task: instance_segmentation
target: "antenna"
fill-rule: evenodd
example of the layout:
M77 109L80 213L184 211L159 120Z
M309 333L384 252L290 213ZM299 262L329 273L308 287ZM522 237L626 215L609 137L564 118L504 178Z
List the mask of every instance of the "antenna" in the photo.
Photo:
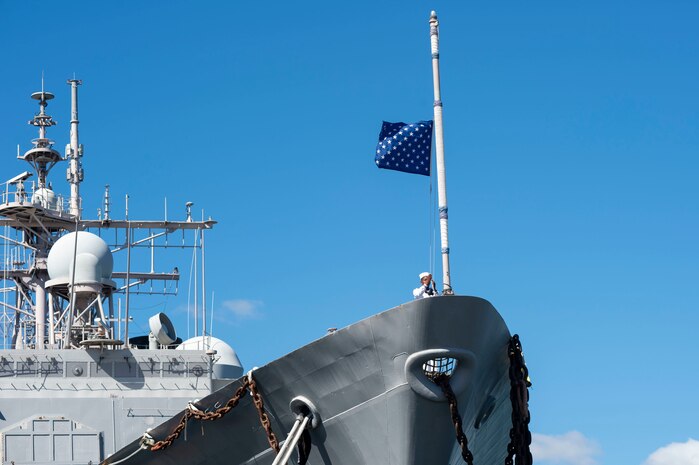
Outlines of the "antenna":
M54 98L53 94L44 90L43 72L42 74L42 91L31 94L31 98L39 101L40 112L33 117L34 118L27 123L39 128L39 137L31 141L34 147L25 153L21 158L29 163L33 167L37 174L38 180L38 188L42 189L46 187L46 177L51 168L58 162L63 159L58 152L52 148L53 142L46 137L46 128L56 125L51 116L46 113L46 109L49 100Z
M105 184L104 203L104 220L109 222L110 218L110 188L109 184Z
M190 202L186 202L185 207L186 205L186 221L188 222L192 222L191 208L194 204L193 202L189 201Z
M81 213L79 191L79 186L82 181L84 176L81 164L81 160L83 153L83 147L79 144L78 131L78 87L83 82L74 78L66 82L71 86L71 110L70 133L70 144L67 148L66 156L70 161L67 177L71 187L70 204L70 213L80 219Z

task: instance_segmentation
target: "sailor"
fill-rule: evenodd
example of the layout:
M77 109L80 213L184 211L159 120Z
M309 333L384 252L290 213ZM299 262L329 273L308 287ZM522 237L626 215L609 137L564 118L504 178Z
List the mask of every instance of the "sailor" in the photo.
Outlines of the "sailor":
M419 275L421 286L413 290L413 294L415 299L419 299L424 298L435 296L437 295L431 273L427 272L424 272Z

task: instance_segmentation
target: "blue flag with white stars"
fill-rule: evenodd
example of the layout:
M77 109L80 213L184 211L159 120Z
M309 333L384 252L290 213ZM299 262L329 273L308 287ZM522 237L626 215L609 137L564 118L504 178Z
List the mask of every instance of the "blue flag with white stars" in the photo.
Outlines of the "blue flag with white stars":
M395 123L383 122L376 150L375 161L378 168L388 169L430 176L432 134L433 120L407 124L402 122Z

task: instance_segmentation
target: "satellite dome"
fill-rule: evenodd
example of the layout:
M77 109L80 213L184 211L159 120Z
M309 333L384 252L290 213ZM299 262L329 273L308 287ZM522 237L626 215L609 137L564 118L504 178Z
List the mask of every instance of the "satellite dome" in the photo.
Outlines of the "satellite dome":
M236 353L232 347L220 339L210 336L196 336L185 341L176 348L176 350L212 350L216 351L216 360L213 366L213 377L216 379L236 379L243 375L243 367Z
M109 283L113 269L113 259L111 251L105 241L97 235L83 231L66 234L55 243L48 254L47 265L49 276L52 280L68 283L72 278L73 265L75 262L75 283ZM75 249L77 233L77 252Z
M53 210L57 210L58 202L55 194L52 190L48 188L43 187L35 190L34 194L32 196L31 200L32 204L40 206L47 209Z

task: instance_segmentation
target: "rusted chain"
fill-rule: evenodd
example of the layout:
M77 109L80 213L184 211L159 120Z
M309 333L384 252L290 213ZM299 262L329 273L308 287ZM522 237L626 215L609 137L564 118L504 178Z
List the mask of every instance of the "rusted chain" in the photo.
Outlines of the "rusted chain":
M185 411L185 412L177 426L174 429L167 437L162 440L155 442L150 448L151 451L155 451L163 449L170 446L179 436L186 426L187 421L191 415L191 412L189 410Z
M519 336L515 334L510 340L509 344L508 353L510 360L510 368L509 373L511 389L510 396L512 407L512 427L510 431L510 442L507 447L506 465L513 465L516 458L516 465L532 465L533 459L530 451L531 435L528 426L530 419L530 413L528 407L528 386L530 386L528 370L524 361L521 344L519 340Z
M258 391L256 382L250 373L248 377L249 388L252 395L254 404L258 412L261 424L265 430L270 447L278 453L280 449L276 436L272 430L270 421L268 416L264 409L264 404L261 396Z
M442 390L449 404L451 416L455 431L457 441L461 448L461 456L468 465L473 465L473 456L468 447L468 441L462 427L462 420L458 410L458 406L456 397L449 383L449 376L443 373L440 373L432 379Z
M164 449L170 446L180 435L185 430L188 419L193 418L202 421L212 421L221 418L235 408L243 397L248 391L251 393L255 407L258 413L262 426L265 430L270 447L277 452L280 450L278 441L272 429L270 420L264 409L264 403L258 389L256 382L251 374L245 377L242 385L238 388L233 396L227 401L225 405L211 412L207 412L197 409L192 403L188 406L180 420L171 433L165 438L154 443L150 448L151 451L156 451Z
M180 435L185 428L189 418L193 418L204 421L210 421L220 418L227 413L237 405L244 394L248 391L250 384L249 378L245 378L243 385L239 387L235 393L227 402L223 407L211 412L206 412L196 409L190 404L183 415L179 423L167 437L162 440L155 442L150 448L151 452L164 449L170 446Z

